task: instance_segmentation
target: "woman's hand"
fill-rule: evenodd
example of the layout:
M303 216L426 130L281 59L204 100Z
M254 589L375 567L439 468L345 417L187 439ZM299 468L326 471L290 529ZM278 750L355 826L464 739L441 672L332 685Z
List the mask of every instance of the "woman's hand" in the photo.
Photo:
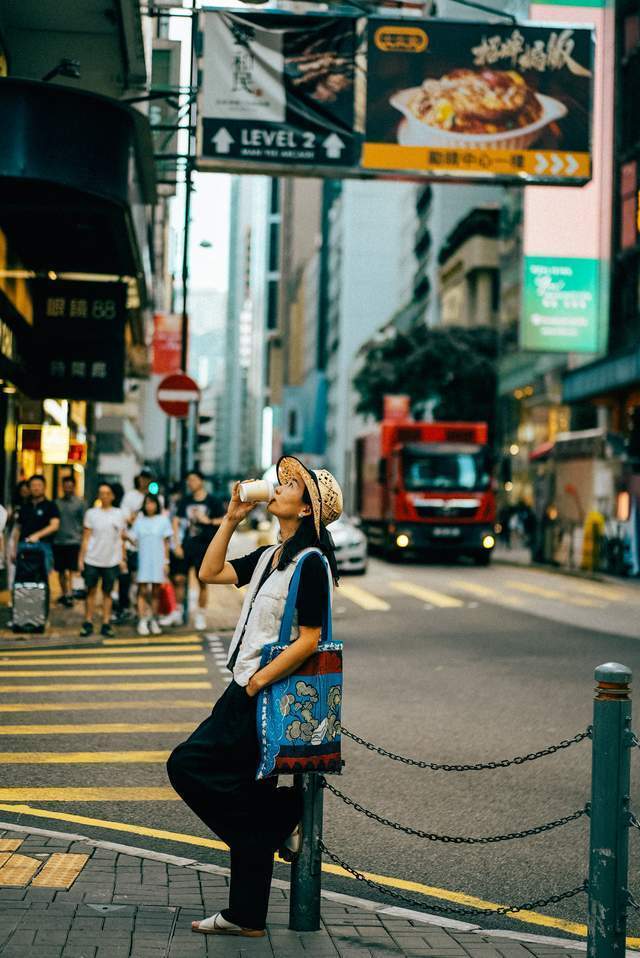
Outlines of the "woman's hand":
M235 482L233 489L232 496L227 509L227 518L231 521L238 524L256 507L257 503L249 502L242 502L239 495L240 482Z
M261 686L256 679L256 672L249 680L246 687L245 686L247 695L251 698L255 697L261 690Z

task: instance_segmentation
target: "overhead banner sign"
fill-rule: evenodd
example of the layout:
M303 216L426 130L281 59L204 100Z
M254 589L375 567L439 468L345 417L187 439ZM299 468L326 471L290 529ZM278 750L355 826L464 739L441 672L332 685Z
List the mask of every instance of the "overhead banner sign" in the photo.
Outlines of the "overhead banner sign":
M205 12L203 36L203 87L199 108L199 165L203 168L238 168L238 164L269 168L324 167L330 170L357 165L360 145L354 133L354 88L356 45L356 19L310 15L250 14L218 10Z
M200 169L340 177L392 177L582 185L591 179L591 130L595 39L591 27L530 23L517 25L440 19L424 20L313 14L251 13L207 9L203 14L202 86L198 112L198 165Z
M599 343L598 301L594 291L597 287L598 277L598 261L591 259L526 256L524 264L524 282L521 333L521 349L539 351L596 352Z
M371 18L368 24L366 134L361 166L366 169L417 172L467 178L512 179L517 176L529 181L586 182L591 176L590 142L594 41L591 29L534 25L501 25L460 21L436 20L415 24L406 20Z

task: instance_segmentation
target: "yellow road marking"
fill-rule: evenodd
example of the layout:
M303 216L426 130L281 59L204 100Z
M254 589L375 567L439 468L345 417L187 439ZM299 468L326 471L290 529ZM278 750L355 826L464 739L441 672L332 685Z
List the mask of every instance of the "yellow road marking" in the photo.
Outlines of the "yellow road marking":
M86 764L135 763L146 764L165 763L169 755L170 751L132 751L78 752L0 752L0 764ZM0 850L4 849L0 839Z
M18 854L9 854L5 862L0 867L0 886L4 887L11 886L21 887L27 884L42 864L41 860Z
M188 667L186 668L136 668L108 669L98 668L88 669L48 670L34 669L27 671L5 672L0 671L0 678L30 677L35 678L39 676L47 677L58 676L84 676L88 677L105 676L144 675L205 675L209 673L206 667ZM103 686L95 686L100 689Z
M132 659L127 656L116 656L95 660L88 658L76 660L68 664L73 666L80 665L102 666L116 664L155 664L175 662L202 662L206 660L204 654L189 654L185 655L171 655L161 656L157 655L151 658L143 659ZM44 665L64 665L66 660L59 658L47 658L26 661L22 660L5 661L0 656L0 667L7 668L30 666L37 667Z
M339 595L345 597L367 611L387 611L391 608L388 603L358 586L351 584L345 584L341 583L339 589Z
M129 638L125 638L103 639L101 645L108 646L136 645L140 646L167 643L184 644L188 644L201 641L201 636L197 635L177 636L166 635L149 638L139 638L135 637Z
M89 855L73 853L53 853L47 861L41 871L31 882L31 887L60 888L68 889L74 882L89 859Z
M0 651L0 660L10 657L26 658L33 657L38 658L45 657L94 656L111 657L128 654L142 655L149 654L165 654L169 652L197 652L202 651L202 644L192 644L186 645L164 645L156 647L139 647L135 646L130 648L125 646L118 648L92 648L56 649L20 650Z
M228 846L219 841L183 833L179 833L121 822L97 819L65 812L36 808L23 804L0 804L0 810L38 818L51 819L95 827L206 848L228 851ZM481 908L487 907L496 908L500 906L466 894L393 877L366 872L362 872L370 879L388 887L408 890L425 896ZM549 927L582 937L586 937L587 931L586 925L576 923L530 911L509 914L512 921ZM322 863L322 871L355 880L353 876L334 864ZM640 947L640 938L627 938L627 946Z
M9 725L0 725L0 735L8 735L12 736L25 735L91 734L115 734L145 732L181 732L193 730L193 723L102 723L98 724L62 724L28 725L13 724Z
M160 708L164 710L210 708L212 704L210 700L147 700L135 701L125 699L117 701L99 702L94 701L82 702L12 703L0 704L0 713L7 712L19 713L26 712L84 711L123 710L154 708Z
M508 596L495 590L477 583L451 579L451 585L457 588L489 601L508 604L520 608L525 604L523 600L514 596Z
M505 584L510 587L520 591L545 598L549 598L563 602L580 606L594 608L604 608L607 604L595 600L573 596L571 596L565 592L515 580L508 580Z
M464 601L439 592L408 582L395 580L390 583L395 590L433 605L442 608L456 608L464 606Z
M212 684L208 681L181 681L176 682L154 682L138 683L130 682L92 683L76 683L25 685L16 684L0 685L0 692L7 693L35 693L100 691L104 692L119 691L163 691L193 689L212 689ZM110 674L122 674L121 670ZM10 676L15 679L15 672ZM170 670L174 675L176 670ZM94 674L92 671L85 674ZM33 675L30 671L27 675ZM70 674L68 673L55 673L59 674Z
M181 801L180 796L170 787L113 787L0 787L0 801L7 802L26 802L30 801L67 802L168 801Z
M570 587L586 594L606 600L615 602L620 601L632 601L632 594L624 591L616 587L605 584L594 583L572 578L570 582Z
M23 841L22 839L0 839L0 852L8 852L17 850L19 848Z

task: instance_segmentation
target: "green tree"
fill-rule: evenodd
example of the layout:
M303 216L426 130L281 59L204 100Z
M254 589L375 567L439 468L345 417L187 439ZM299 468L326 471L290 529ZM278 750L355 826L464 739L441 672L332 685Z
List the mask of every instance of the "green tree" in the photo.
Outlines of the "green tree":
M430 405L436 420L481 420L493 424L495 404L498 337L493 329L486 327L471 328L453 327L430 328L421 325L407 333L398 333L383 341L374 343L367 351L363 365L353 381L360 397L356 411L381 421L383 413L383 399L386 394L409 394L413 415L421 419Z

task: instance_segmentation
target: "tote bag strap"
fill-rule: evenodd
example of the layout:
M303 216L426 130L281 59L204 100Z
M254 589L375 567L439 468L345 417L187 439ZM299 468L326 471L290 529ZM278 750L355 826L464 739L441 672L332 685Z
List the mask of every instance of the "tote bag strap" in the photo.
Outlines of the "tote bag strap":
M314 554L319 554L328 573L328 564L324 555L316 548L308 552L298 560L290 583L281 624L278 640L278 644L288 644L290 640L302 569L305 560ZM329 585L327 581L327 592L323 610L322 634L321 635L320 644L332 642L332 621L330 601L330 590Z

